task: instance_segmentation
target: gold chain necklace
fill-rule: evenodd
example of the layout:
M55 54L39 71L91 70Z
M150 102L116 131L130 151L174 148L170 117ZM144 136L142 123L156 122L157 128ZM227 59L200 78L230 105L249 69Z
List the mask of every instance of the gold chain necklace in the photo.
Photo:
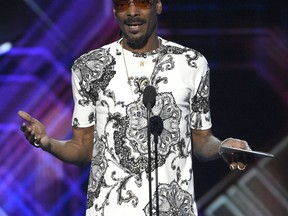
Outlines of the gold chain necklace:
M130 89L134 102L136 101L135 98L135 94L137 93L133 92L131 80L129 76L128 69L125 56L124 51L123 45L121 45L121 41L122 42L121 40L119 43L121 47L122 51L123 60L125 68L125 70L127 78L127 82L130 87ZM158 52L158 56L157 54L156 58L152 72L152 75L155 70L157 66L159 54ZM161 41L159 38L159 48L161 45Z
M135 98L135 93L133 92L131 80L128 73L127 65L125 56L123 46L121 45L123 60L125 68L125 70L127 78L127 82L130 87L130 89L134 102L136 101Z

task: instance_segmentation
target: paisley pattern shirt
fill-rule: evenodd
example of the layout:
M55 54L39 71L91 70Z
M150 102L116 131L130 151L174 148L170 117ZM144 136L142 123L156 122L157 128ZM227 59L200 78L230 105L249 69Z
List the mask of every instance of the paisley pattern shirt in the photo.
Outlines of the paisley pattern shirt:
M86 215L101 216L142 216L149 215L150 209L149 200L149 169L151 173L152 211L155 216L158 209L160 216L191 216L198 215L194 198L194 188L192 166L191 128L200 130L209 129L211 125L209 105L209 69L206 59L197 51L160 38L161 44L159 48L150 52L138 54L121 48L120 40L89 52L76 59L72 68L72 82L75 105L72 123L74 127L89 127L94 125L94 144L87 195L87 208ZM147 126L149 121L147 117L147 110L142 101L144 89L149 85L154 86L157 94L155 104L150 113L150 129L151 165L150 170L148 164Z

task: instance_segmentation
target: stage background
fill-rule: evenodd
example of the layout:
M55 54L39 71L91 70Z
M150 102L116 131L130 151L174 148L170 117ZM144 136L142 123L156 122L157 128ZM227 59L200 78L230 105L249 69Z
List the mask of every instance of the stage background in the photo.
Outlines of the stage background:
M283 170L288 159L287 141L288 129L288 24L287 1L244 0L163 0L163 13L159 18L159 35L166 39L171 40L198 50L208 59L211 70L211 108L213 124L213 133L221 139L232 137L245 138L253 149L275 153L276 157L269 161L260 161L244 172L231 172L222 160L205 163L194 162L196 196L199 203L199 213L203 215L248 215L248 210L255 215L285 215L287 211L288 177ZM104 0L45 1L35 0L0 0L0 186L0 215L22 216L47 215L76 216L85 214L86 188L89 168L81 168L61 162L48 154L27 144L19 129L22 121L17 115L17 110L24 110L44 122L49 133L56 138L65 139L71 136L71 118L73 106L70 77L70 69L75 59L81 54L118 39L119 30L112 14L112 1ZM269 198L263 199L268 192Z

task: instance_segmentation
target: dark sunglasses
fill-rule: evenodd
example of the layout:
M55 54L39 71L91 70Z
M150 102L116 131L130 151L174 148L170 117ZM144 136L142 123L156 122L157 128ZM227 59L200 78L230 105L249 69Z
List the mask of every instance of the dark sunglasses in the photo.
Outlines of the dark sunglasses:
M131 3L133 2L133 3L137 8L142 9L151 9L153 2L152 4L152 0L120 0L113 0L114 7L117 12L121 12L125 11L129 8Z

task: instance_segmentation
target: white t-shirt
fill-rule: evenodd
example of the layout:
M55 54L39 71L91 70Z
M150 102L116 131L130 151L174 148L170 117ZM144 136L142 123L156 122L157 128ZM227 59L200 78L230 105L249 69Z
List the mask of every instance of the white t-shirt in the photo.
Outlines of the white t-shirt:
M134 216L149 215L149 188L148 165L147 128L147 110L142 101L142 95L146 85L153 85L157 91L156 102L151 111L151 120L152 194L153 212L155 212L156 200L155 188L158 187L159 207L160 215L174 215L189 216L198 215L194 198L194 189L192 163L191 128L202 130L211 128L211 122L209 104L209 69L206 59L197 51L160 38L161 44L159 48L151 52L145 53L133 53L120 47L120 40L85 54L76 60L72 68L72 82L75 105L72 123L74 127L88 127L94 125L94 143L89 182L87 193L87 215L100 216ZM157 142L157 149L157 177L155 170L155 146Z

